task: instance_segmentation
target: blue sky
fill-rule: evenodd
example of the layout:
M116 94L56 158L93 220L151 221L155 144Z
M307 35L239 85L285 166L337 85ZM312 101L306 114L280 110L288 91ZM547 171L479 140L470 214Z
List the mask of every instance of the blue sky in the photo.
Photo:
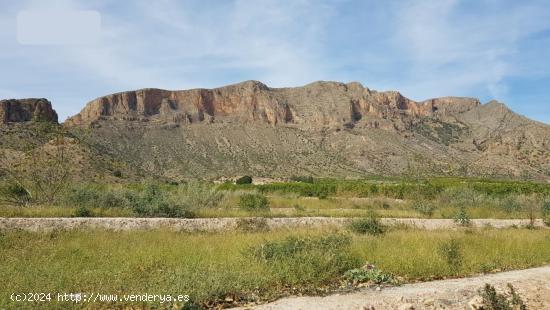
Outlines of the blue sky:
M0 98L46 97L52 101L62 120L76 113L90 100L109 93L147 87L182 89L198 87L215 87L250 79L259 80L272 87L299 86L318 80L357 81L374 90L398 90L411 99L418 100L447 95L477 97L484 102L494 99L504 102L514 111L550 125L550 1L460 1L456 0L398 1L324 1L320 0L272 1L253 0L233 1L182 1L171 0L149 1L16 1L0 0ZM22 45L17 41L17 15L22 11L50 11L67 12L75 10L95 10L101 14L101 31L98 39L83 45Z

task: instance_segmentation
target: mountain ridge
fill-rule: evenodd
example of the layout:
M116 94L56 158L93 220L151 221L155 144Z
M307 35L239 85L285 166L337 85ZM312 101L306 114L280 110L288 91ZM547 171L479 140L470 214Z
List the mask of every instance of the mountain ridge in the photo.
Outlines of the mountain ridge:
M375 91L357 82L344 83L328 81L318 81L299 87L271 88L259 81L247 81L213 89L200 88L175 91L151 88L115 93L92 100L76 115L70 118L61 125L76 143L81 161L88 162L101 157L101 165L81 163L82 167L102 167L91 175L97 176L121 169L129 177L152 176L176 180L191 178L216 178L246 174L270 177L288 177L292 175L305 175L360 178L369 175L422 176L459 176L525 178L548 180L550 176L550 126L531 120L512 111L502 103L494 101L483 104L476 98L450 96L419 101L412 100L395 91Z
M329 81L318 81L299 87L271 88L258 81L251 80L216 88L197 88L185 90L169 90L154 88L147 88L111 94L97 98L87 103L80 113L67 119L65 123L69 126L87 126L105 117L127 120L146 120L155 115L166 122L181 123L191 123L204 120L213 121L216 116L221 117L240 114L241 119L250 120L261 119L271 124L284 123L300 123L300 113L306 117L319 118L319 115L311 115L307 108L297 102L292 102L292 98L299 96L298 101L309 96L321 96L325 93L346 97L347 103L340 107L353 110L350 115L333 109L329 114L337 111L343 119L360 118L366 113L382 115L391 111L381 111L388 107L396 111L427 116L442 108L444 113L449 109L453 112L461 112L481 104L478 99L463 97L448 97L434 98L416 102L395 91L373 91L357 82L344 83ZM342 102L342 97L327 103ZM334 119L327 122L338 123ZM323 104L316 107L323 108Z

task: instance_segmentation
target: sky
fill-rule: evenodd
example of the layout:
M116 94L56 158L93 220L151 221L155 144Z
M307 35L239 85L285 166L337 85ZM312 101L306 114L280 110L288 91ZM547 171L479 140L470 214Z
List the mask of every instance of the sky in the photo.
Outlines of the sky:
M418 101L439 96L462 96L479 98L483 103L493 99L506 103L513 111L550 125L550 0L521 1L489 0L466 1L452 0L381 1L353 0L218 0L170 0L148 1L64 0L20 1L0 0L0 98L44 97L51 100L62 120L79 112L89 100L115 92L150 87L174 90L201 87L216 87L248 80L259 80L271 87L301 86L319 80L329 80L345 82L357 81L374 90L397 90L407 97ZM91 11L98 28L89 25L86 18L73 18L71 26L63 25L63 17ZM57 41L46 33L53 28L62 38Z

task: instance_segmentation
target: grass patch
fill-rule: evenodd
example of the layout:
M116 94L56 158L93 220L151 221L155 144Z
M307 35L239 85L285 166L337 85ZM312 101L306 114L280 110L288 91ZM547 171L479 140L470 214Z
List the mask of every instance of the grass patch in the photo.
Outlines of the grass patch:
M500 230L488 229L464 231L391 230L381 236L359 235L341 235L325 229L281 230L250 233L237 231L220 233L180 233L160 230L123 232L95 231L64 231L50 233L4 232L0 233L0 251L3 261L0 267L0 278L5 279L0 289L0 308L11 308L22 305L9 302L9 294L22 291L129 293L188 294L201 305L221 303L230 296L232 300L245 301L267 299L286 294L299 292L315 294L326 292L318 289L343 282L347 270L359 269L367 261L373 264L385 274L391 274L408 281L470 275L478 273L489 265L492 271L533 267L550 263L550 239L546 230L508 229ZM456 268L450 266L439 250L442 244L454 240L460 244L461 264ZM358 274L357 277L374 276Z

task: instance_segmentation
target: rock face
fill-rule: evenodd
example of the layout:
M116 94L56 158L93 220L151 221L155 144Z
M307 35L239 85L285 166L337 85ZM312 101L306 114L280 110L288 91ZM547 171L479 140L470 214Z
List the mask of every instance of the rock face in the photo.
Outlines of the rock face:
M58 122L58 118L57 114L48 100L41 98L42 99L31 98L29 99L16 99L0 100L0 122L3 123L19 122L38 121Z
M396 92L380 92L372 91L358 83L316 82L303 87L289 88L270 88L258 81L247 81L242 83L214 89L198 89L175 91L156 89L144 89L119 93L98 98L88 103L82 112L66 121L67 126L89 126L100 120L150 121L157 123L169 123L184 124L222 122L258 122L274 125L288 124L303 127L336 127L341 126L352 127L359 125L374 127L399 128L406 126L409 116L435 116L463 112L474 108L480 104L477 99L448 97L416 102L407 98Z

